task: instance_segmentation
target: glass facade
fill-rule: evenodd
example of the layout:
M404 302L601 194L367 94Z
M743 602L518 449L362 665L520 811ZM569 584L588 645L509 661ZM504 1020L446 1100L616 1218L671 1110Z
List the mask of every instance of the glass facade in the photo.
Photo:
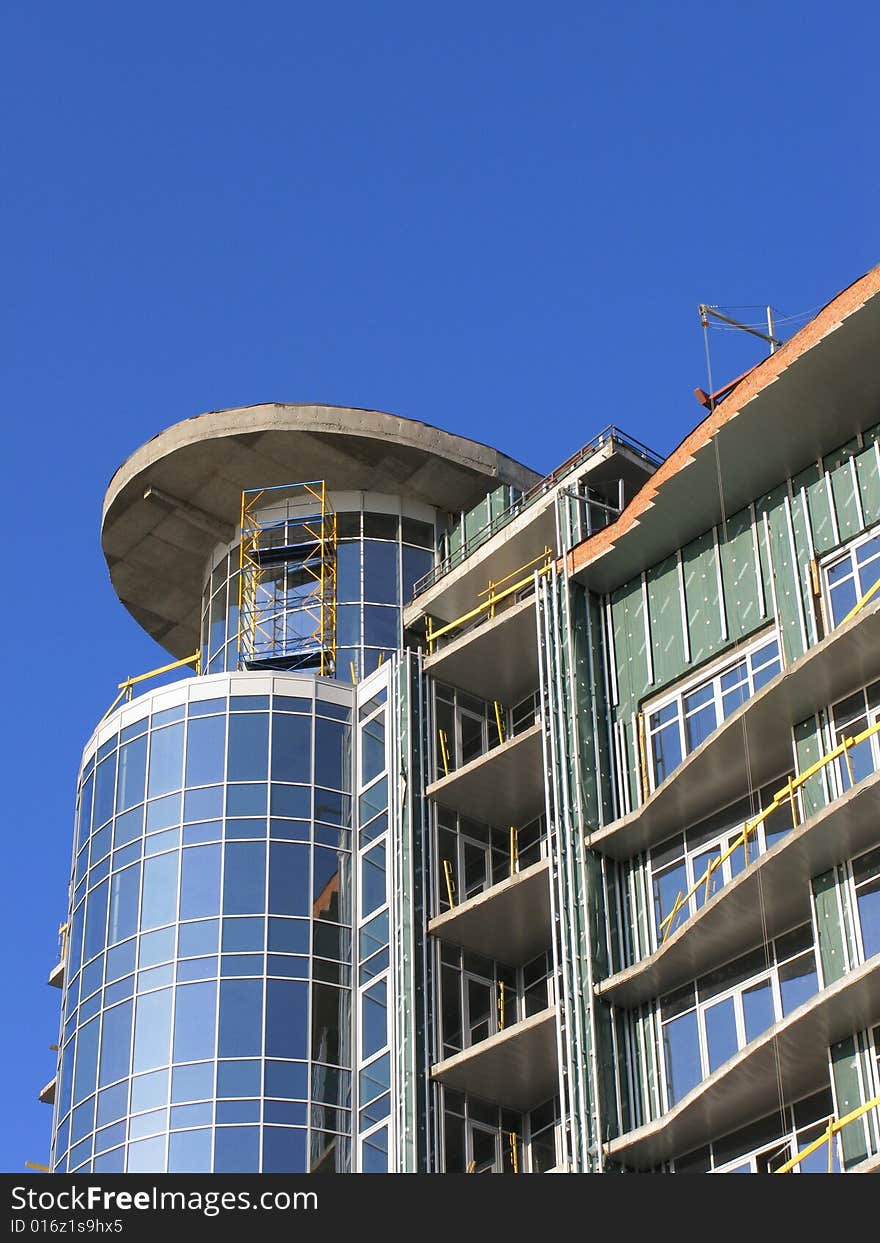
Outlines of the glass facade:
M425 505L367 493L331 493L337 519L337 647L336 678L349 683L367 675L401 646L401 609L412 597L413 584L434 565L435 512ZM218 551L204 587L202 602L202 668L209 673L238 669L239 547L237 543ZM286 602L292 609L298 604L297 587L289 581L281 564L261 588L260 608L276 617L279 630L284 631Z
M79 787L53 1161L55 1171L343 1172L351 1168L352 1105L352 928L355 888L352 875L352 713L355 689L307 676L236 674L187 681L134 702L102 724L86 753ZM361 764L377 766L372 750Z

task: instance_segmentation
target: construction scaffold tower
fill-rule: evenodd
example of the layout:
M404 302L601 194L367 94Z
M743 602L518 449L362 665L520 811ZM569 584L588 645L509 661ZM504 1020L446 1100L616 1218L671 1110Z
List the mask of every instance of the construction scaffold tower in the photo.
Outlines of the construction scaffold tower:
M248 490L242 492L238 625L238 664L240 669L307 669L324 676L334 676L336 663L337 523L323 479Z

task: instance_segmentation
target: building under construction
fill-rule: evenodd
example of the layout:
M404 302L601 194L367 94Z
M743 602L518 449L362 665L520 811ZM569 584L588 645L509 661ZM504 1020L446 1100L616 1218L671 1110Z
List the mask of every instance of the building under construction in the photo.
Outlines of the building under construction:
M203 414L160 433L116 471L106 495L101 536L113 586L129 613L170 653L160 686L147 674L127 678L85 747L78 785L70 891L52 983L63 991L57 1073L41 1095L54 1106L51 1167L56 1172L867 1172L880 1162L880 267L842 292L770 357L706 401L709 413L666 460L610 426L545 479L493 449L387 413L279 404Z

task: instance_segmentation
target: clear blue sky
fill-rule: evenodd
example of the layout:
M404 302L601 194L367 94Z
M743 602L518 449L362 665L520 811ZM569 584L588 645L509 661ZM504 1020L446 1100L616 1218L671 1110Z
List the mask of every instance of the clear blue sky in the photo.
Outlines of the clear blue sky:
M101 502L108 479L132 450L167 425L206 410L265 401L315 401L386 409L493 443L546 472L611 421L666 453L701 416L691 391L706 380L696 304L773 304L788 316L816 307L880 260L877 64L880 18L876 4L649 2L446 0L445 4L281 1L122 4L115 0L6 0L0 20L0 100L2 159L0 300L4 435L4 899L1 906L5 1020L0 1028L4 1116L0 1170L47 1159L50 1113L35 1097L53 1072L59 994L45 985L65 907L75 778L80 750L122 677L163 661L111 592L98 540ZM761 353L720 333L713 341L716 382L741 370Z

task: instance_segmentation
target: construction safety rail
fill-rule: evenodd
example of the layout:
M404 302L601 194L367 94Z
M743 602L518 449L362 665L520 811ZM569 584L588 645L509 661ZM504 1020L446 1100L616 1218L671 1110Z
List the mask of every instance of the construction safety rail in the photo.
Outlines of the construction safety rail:
M542 553L497 581L490 581L487 588L477 594L487 598L477 606L454 620L434 629L433 619L429 614L426 618L426 636L429 655L434 655L434 647L438 640L467 623L485 614L489 618L493 618L498 604L533 583L533 578L535 571L540 575L548 573L552 567L553 561L552 549L547 545ZM528 570L533 571L510 584L509 580L523 574Z
M791 806L793 829L798 827L797 803L794 795L811 777L842 756L845 760L851 787L855 784L849 750L880 732L880 720L854 736L846 736L833 748L797 777L788 779L787 784L774 794L772 802L755 817L746 823L743 830L726 851L710 861L705 872L685 895L679 890L671 913L659 924L663 934L661 944L665 944L673 929L676 918L692 896L696 895L701 887L705 886L705 896L704 901L708 901L712 876L722 864L742 846L744 853L744 867L749 864L747 844L750 838L767 817L787 803Z
M672 931L676 917L692 897L705 885L705 901L709 899L711 877L718 867L742 846L744 853L744 867L749 864L747 844L749 838L766 818L786 802L790 801L794 829L798 824L794 793L812 776L842 755L845 760L851 785L855 785L849 753L850 748L858 745L880 731L880 720L857 735L846 737L805 771L789 781L785 787L775 793L773 799L766 809L745 825L743 831L726 851L708 864L706 871L686 894L678 893L672 911L660 924L662 935L661 945L665 943ZM857 615L880 590L880 577L876 582L867 590L837 627L837 630Z
M413 599L426 590L459 565L488 540L537 500L545 495L565 478L587 458L593 455L608 441L618 443L655 467L661 465L664 459L646 446L610 424L597 434L569 459L526 491L514 502L468 539L454 552L445 558L414 584Z
M822 1135L808 1145L773 1173L780 1174L791 1173L799 1164L827 1143L828 1147L828 1173L833 1172L833 1143L834 1137L852 1123L880 1105L880 1094L841 1118L830 1117L826 1128Z
M128 701L132 700L134 686L142 682L175 670L181 668L192 665L197 677L201 672L201 651L199 650L190 656L130 678L118 684L119 693L101 719L106 719L124 698Z

